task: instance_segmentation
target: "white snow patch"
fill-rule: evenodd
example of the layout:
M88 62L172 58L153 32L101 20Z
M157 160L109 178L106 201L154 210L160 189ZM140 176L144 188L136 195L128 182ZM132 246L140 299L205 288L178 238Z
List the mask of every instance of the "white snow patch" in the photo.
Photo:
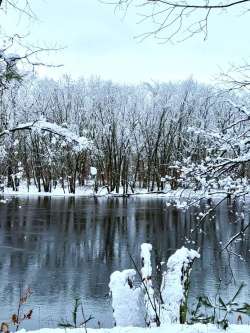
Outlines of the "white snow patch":
M91 168L90 166L90 173L92 176L96 176L97 174L97 169L96 168L92 166Z

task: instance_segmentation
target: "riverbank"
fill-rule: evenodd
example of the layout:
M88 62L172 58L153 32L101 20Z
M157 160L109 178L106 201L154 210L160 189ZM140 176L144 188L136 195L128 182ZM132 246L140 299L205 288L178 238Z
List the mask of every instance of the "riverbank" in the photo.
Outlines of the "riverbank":
M119 193L113 192L108 192L107 188L104 187L95 192L93 186L87 186L77 187L75 193L69 193L67 188L64 189L60 187L53 188L50 192L39 191L35 185L31 185L27 188L26 184L21 184L16 192L12 188L4 187L1 195L8 196L14 196L18 195L25 196L35 196L68 197L122 197L141 196L164 197L171 199L191 199L215 196L219 197L224 196L228 193L226 189L217 189L210 191L187 189L180 188L175 190L168 188L162 191L152 191L148 192L147 189L143 189L137 188L132 193L131 191L125 194L124 195L123 190L121 187ZM243 192L243 188L240 188L232 192L235 194L239 193L242 194ZM250 192L250 188L244 188L245 193Z
M250 325L230 325L226 331L214 325L197 324L193 325L188 325L172 324L161 327L157 328L151 328L129 327L117 327L110 329L87 329L87 333L220 333L224 332L231 333L249 333L250 329ZM81 333L86 332L85 328L71 329L48 329L44 328L39 330L34 331L30 331L20 330L19 332L26 333L24 332L31 333L64 333L68 332L73 333Z

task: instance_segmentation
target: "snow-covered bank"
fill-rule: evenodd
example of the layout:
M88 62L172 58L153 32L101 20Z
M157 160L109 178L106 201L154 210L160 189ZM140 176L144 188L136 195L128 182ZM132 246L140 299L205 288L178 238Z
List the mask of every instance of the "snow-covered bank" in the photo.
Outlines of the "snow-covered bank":
M45 192L43 191L39 192L36 186L32 185L28 187L24 185L21 185L18 190L19 191L15 191L11 188L5 187L3 192L2 193L3 195L10 196L20 195L31 196L66 196L70 197L83 196L89 197L90 196L94 196L95 194L93 188L86 186L82 187L78 187L75 194L71 193L69 193L68 189L62 190L64 189L57 187L59 188L52 189L52 191L50 192ZM100 192L100 196L103 195L107 195L106 191L102 191L104 193Z
M220 333L224 332L231 333L250 333L250 325L231 325L226 331L221 329L214 325L197 324L193 325L188 325L172 324L161 327L157 328L126 327L117 327L109 329L87 329L87 333L181 333L179 332L186 333ZM48 329L44 328L39 330L33 331L28 331L28 333L64 333L68 332L73 333L81 333L85 332L85 328L71 329ZM21 330L20 333L25 333L25 330Z
M29 188L24 184L20 184L18 191L14 191L12 188L4 187L3 191L0 194L8 196L24 195L25 196L49 196L80 197L107 197L132 196L163 197L171 199L188 200L192 199L192 200L201 198L218 197L222 197L227 195L229 193L225 190L204 191L202 190L195 191L192 189L185 189L181 188L174 190L167 189L163 191L157 191L149 192L145 189L135 189L133 193L129 192L124 195L122 187L119 192L120 193L112 192L109 193L105 187L99 189L96 194L93 186L86 186L76 187L76 190L74 194L69 192L67 188L64 189L60 187L53 188L50 192L38 191L38 188L34 185L30 185ZM237 193L242 194L242 191L235 191L233 195L237 196ZM250 187L245 190L246 196L250 191ZM186 204L182 200L181 206Z

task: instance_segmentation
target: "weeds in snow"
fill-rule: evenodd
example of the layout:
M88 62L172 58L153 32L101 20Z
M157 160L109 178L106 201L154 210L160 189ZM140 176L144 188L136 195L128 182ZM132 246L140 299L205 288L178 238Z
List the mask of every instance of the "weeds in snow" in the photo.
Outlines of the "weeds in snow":
M72 313L72 321L62 320L63 321L59 323L58 326L62 328L84 328L85 330L86 333L87 331L87 323L93 319L95 318L90 315L87 319L85 316L85 315L82 302L81 302L80 298L76 298L74 302ZM79 321L78 319L79 317Z
M223 300L221 296L217 295L214 303L209 297L205 296L199 297L196 307L191 313L191 317L190 322L192 323L196 323L198 322L206 324L210 323L215 324L226 330L229 324L228 316L233 313L238 314L237 322L242 324L242 318L241 314L250 316L250 304L245 303L241 306L236 300L245 285L242 283L232 298L227 302ZM206 310L210 310L208 315L205 314Z
M33 311L32 309L28 310L30 311L24 312L23 307L27 302L32 293L31 289L29 288L28 288L23 292L21 286L20 289L20 294L18 303L17 312L13 314L12 313L11 321L14 325L16 327L16 331L18 331L19 328L21 323L26 320L30 320L32 317Z

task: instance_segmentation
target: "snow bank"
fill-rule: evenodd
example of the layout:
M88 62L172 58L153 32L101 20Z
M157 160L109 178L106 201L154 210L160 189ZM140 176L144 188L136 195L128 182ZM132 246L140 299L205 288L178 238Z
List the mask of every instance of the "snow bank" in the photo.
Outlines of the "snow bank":
M225 332L224 330L220 329L214 325L197 324L193 325L187 325L173 324L167 326L155 328L128 327L117 327L110 329L92 329L88 328L87 331L89 333L221 333ZM75 329L48 329L44 328L46 329L42 329L34 331L30 331L27 333L82 333L84 332L83 328ZM250 325L231 325L226 331L227 333L250 333ZM20 330L19 333L25 333L25 330Z

